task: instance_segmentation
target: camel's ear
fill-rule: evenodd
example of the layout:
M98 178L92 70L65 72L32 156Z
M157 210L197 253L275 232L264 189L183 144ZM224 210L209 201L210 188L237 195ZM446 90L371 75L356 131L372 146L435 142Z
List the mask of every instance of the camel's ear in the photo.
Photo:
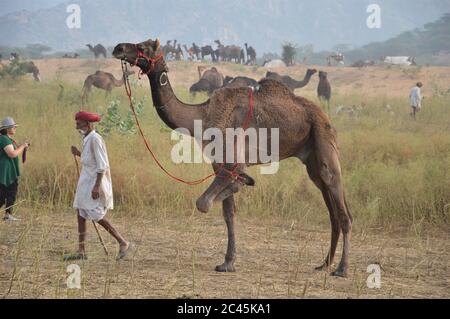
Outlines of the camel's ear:
M160 42L159 38L157 38L154 43L154 47L155 51L159 49L160 47Z

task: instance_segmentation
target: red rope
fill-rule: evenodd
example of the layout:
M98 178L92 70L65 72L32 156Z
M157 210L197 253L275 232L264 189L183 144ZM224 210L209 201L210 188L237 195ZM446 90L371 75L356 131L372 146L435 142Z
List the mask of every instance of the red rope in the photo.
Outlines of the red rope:
M187 181L172 174L163 166L154 153L143 131L137 116L132 98L132 91L126 71L126 65L124 66L125 61L122 61L123 65L122 66L125 81L124 81L126 93L129 99L131 109L134 115L135 121L145 145L150 154L154 161L161 170L168 176L178 182L191 186L199 185L214 176L221 177L215 172L201 179L192 181ZM249 124L253 113L253 89L249 88L250 105L248 114L243 126L244 127L244 131L247 130ZM236 178L241 178L237 172L236 174L237 163L233 166L232 170L228 170L224 168L224 164L221 164L221 167L218 171L222 169L231 175L223 178L233 177ZM158 60L158 57L153 60Z

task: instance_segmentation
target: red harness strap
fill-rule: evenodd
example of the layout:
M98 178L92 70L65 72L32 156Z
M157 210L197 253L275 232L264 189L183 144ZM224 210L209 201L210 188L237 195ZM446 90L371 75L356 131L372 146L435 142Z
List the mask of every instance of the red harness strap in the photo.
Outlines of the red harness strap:
M161 53L153 58L151 58L149 57L139 50L137 44L135 44L137 55L135 62L131 65L136 66L137 64L139 59L142 58L146 60L149 64L149 66L148 71L144 74L148 74L147 75L154 70L156 63L157 62L161 59L163 58L163 53ZM141 75L145 73L141 71Z
M122 67L125 80L125 89L130 103L130 107L133 113L140 134L149 153L157 165L166 175L178 182L191 186L201 184L213 176L226 179L229 178L240 179L245 180L236 171L238 164L236 163L231 170L226 169L224 163L222 163L217 173L215 172L201 179L193 181L187 181L173 175L163 166L154 153L140 125L132 99L132 95L131 86L126 75L126 66L123 61ZM248 129L253 113L253 88L249 87L248 91L249 99L249 110L246 118L243 124L244 131ZM136 62L140 58L146 58L150 63L150 67L147 76L152 70L153 72L154 65L158 60L162 58L162 54L152 59L146 56L137 49L138 55ZM230 176L219 176L218 172L223 169Z

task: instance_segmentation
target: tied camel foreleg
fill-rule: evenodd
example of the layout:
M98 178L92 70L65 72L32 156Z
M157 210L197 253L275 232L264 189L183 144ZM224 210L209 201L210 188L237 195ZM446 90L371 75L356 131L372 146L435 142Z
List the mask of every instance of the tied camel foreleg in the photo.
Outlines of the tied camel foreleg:
M226 222L228 239L227 250L224 263L220 265L216 266L215 270L219 272L234 272L235 270L234 263L236 259L235 223L235 216L236 210L234 198L233 194L237 193L244 185L254 186L254 180L249 176L243 172L245 165L227 164L223 165L214 164L213 166L216 176L213 182L204 193L197 201L197 208L202 212L207 213L215 201L222 201L224 221Z

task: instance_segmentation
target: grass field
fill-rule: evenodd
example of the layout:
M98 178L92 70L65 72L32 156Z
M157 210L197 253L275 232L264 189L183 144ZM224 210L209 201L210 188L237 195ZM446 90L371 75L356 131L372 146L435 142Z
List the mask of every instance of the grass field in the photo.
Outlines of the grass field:
M62 254L76 248L76 218L71 206L76 183L76 170L69 146L80 144L81 138L74 128L73 114L80 109L81 88L84 77L100 68L120 76L120 63L112 60L38 60L37 64L44 79L44 83L36 83L27 78L18 82L0 81L0 117L13 116L20 125L16 140L30 139L32 144L20 183L19 205L15 211L23 220L16 224L0 223L0 295L7 297L65 298L70 297L101 298L196 297L242 297L297 298L306 297L357 298L450 297L449 264L450 168L450 96L444 94L450 87L450 68L372 68L361 70L349 68L327 68L334 93L331 118L337 132L346 191L355 220L350 259L349 279L337 279L312 269L324 259L329 243L329 219L320 193L310 181L299 160L282 161L279 173L273 176L260 176L255 168L249 170L257 183L253 189L246 189L237 196L238 217L237 240L238 247L237 274L218 274L213 272L214 266L222 262L226 246L226 234L219 204L206 216L195 211L195 201L208 185L189 187L171 182L152 162L138 135L113 133L106 138L112 173L116 209L110 213L111 220L137 245L135 256L121 263L106 259L91 228L88 246L89 260L82 264L82 290L68 290L65 284L66 266L61 260ZM148 82L137 81L134 92L137 100L147 97L141 120L154 149L171 172L186 179L197 179L210 173L209 165L174 165L170 160L170 134L152 107ZM169 62L169 76L179 99L189 102L201 102L206 96L189 97L188 88L198 77L196 63ZM119 87L109 96L95 89L88 110L104 112L111 101L118 100L122 116L129 111L124 89ZM410 117L407 97L411 86L420 79L425 84L423 109L415 123ZM243 75L259 78L264 76L266 69L222 64L217 67L226 75ZM368 289L366 267L376 262L382 266L382 289ZM357 116L335 115L334 110L339 106L364 105ZM305 89L295 92L316 101L317 77ZM299 78L303 77L305 66L276 70ZM107 234L102 232L110 251L117 249ZM385 112L388 103L394 113Z

